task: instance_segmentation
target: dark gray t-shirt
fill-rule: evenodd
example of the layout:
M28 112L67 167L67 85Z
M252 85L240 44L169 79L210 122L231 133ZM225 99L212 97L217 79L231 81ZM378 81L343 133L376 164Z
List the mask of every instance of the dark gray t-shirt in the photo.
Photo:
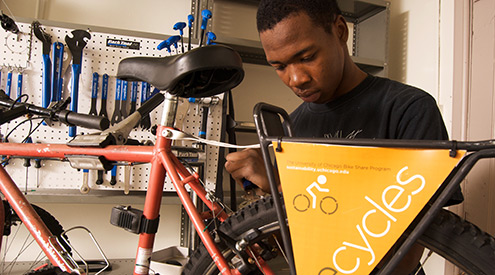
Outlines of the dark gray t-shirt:
M408 139L435 140L447 140L448 136L440 113L433 97L420 89L387 79L368 75L366 79L351 91L333 101L325 104L305 103L301 104L291 115L294 136L303 137L352 138Z
M448 135L442 118L434 98L423 90L388 79L369 75L365 80L349 92L333 101L325 104L303 103L290 115L292 124L293 135L297 137L354 138L389 139L434 140L448 140ZM456 204L463 201L463 197L460 188L446 205Z

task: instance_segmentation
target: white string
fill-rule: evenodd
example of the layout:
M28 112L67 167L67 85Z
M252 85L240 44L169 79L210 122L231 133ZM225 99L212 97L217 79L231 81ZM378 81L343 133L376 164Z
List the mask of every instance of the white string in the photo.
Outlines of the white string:
M233 144L216 141L206 139L194 136L190 134L188 134L179 130L171 129L165 129L163 135L170 139L175 140L189 140L196 141L210 145L219 147L232 148L242 149L249 148L260 148L260 144L244 145L235 145Z

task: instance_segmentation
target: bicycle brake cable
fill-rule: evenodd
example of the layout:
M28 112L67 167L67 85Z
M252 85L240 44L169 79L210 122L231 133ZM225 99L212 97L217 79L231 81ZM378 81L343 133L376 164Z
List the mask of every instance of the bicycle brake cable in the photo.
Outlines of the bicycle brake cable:
M163 135L168 138L172 140L189 140L196 141L210 145L219 147L232 148L242 149L247 148L260 148L260 144L244 145L235 145L233 144L216 141L206 139L197 137L195 136L176 129L172 129L168 128L164 130Z

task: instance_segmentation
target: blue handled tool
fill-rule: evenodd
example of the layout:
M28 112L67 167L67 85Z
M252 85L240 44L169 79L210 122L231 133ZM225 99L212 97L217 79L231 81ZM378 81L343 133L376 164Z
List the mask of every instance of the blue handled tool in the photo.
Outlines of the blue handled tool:
M211 19L212 15L211 11L210 11L206 9L201 12L202 17L201 30L200 41L199 46L202 46L203 38L204 38L205 30L206 29L208 20Z
M212 42L212 41L216 40L217 37L216 36L213 32L208 32L207 35L207 41L206 45L210 45L217 44Z
M174 25L173 29L175 30L179 30L180 35L180 39L181 43L182 53L184 53L183 36L183 30L186 26L186 23L184 22L178 22Z
M98 89L99 79L99 74L96 72L94 72L93 75L92 84L91 103L89 114L97 116L98 115L97 110Z
M83 182L81 187L80 190L81 193L85 194L89 193L90 190L88 182L89 178L89 170L87 169L83 169Z
M117 123L121 120L120 114L121 98L121 91L122 81L121 79L117 79L116 82L115 101L114 107L114 111L112 116L111 123L113 125Z
M42 69L42 105L45 109L49 106L51 93L51 70L52 65L50 61L50 48L52 44L51 36L41 29L41 25L38 21L32 22L33 31L36 37L41 41L42 45L43 71Z
M99 116L102 116L108 118L107 108L107 104L108 86L108 74L103 74L102 79L102 91L101 104L100 109Z
M6 92L7 96L11 97L10 96L12 85L12 80L13 74L12 70L10 70L7 75Z
M137 99L138 87L138 83L134 81L131 86L131 105L129 113L131 114L135 112L136 110L137 105L136 103Z
M145 101L148 99L148 95L150 87L149 83L145 82L142 82L141 89L141 107ZM151 119L149 114L148 112L141 120L140 125L143 130L146 130L150 128L151 126Z
M129 115L127 111L127 107L128 91L128 81L122 81L121 98L120 112L120 116L121 120L126 118Z
M20 98L22 95L22 90L23 76L22 71L19 71L18 75L17 84L17 98Z
M61 98L62 81L63 65L64 47L63 43L59 42L54 42L52 45L52 54L51 59L52 63L51 88L51 93L50 98L52 103L60 102Z
M169 41L169 45L173 45L175 47L177 54L178 52L178 43L180 40L181 39L180 36L176 35L177 36L172 36L168 39Z
M157 47L158 50L163 50L161 49L166 48L169 53L171 53L171 47L170 49L171 45L169 39L162 41Z
M188 50L192 49L191 48L192 32L192 24L194 21L194 16L191 14L189 14L188 17L188 32L189 30L188 39Z
M66 43L73 57L71 70L72 74L71 85L71 95L70 110L77 113L78 99L79 77L81 72L82 54L83 50L87 43L91 36L88 31L80 30L74 30L71 32L72 36L71 38L68 34L65 38ZM76 134L76 126L69 126L69 136L73 138Z
M244 178L242 179L243 189L247 191L250 190L258 188L258 186L254 184L250 181Z

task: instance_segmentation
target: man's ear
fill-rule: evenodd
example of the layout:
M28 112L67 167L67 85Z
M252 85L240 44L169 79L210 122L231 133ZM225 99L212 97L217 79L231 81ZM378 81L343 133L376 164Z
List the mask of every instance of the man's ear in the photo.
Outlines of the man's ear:
M339 39L342 43L347 43L349 32L346 20L345 19L342 15L338 15L335 21L335 29L336 33L335 34Z

